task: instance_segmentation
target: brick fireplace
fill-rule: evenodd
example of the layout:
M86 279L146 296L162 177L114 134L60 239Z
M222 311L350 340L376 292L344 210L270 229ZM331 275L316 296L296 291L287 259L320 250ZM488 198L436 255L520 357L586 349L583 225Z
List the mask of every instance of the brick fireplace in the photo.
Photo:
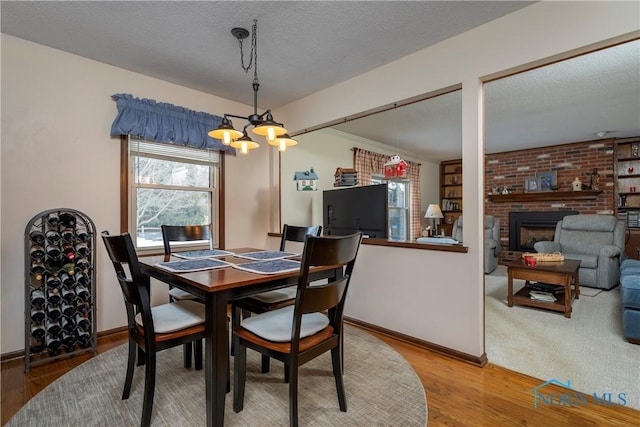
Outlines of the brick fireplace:
M578 211L544 211L540 212L509 212L509 251L528 252L534 251L534 244L539 241L552 241L554 237L556 224L565 216L578 214Z

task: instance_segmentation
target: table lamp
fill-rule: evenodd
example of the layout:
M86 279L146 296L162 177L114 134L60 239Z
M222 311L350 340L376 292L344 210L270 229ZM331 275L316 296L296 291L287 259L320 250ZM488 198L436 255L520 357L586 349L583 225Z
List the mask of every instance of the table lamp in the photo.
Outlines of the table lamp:
M436 218L443 218L443 214L438 204L429 204L424 217L432 219L431 236L434 237L437 235L436 228Z

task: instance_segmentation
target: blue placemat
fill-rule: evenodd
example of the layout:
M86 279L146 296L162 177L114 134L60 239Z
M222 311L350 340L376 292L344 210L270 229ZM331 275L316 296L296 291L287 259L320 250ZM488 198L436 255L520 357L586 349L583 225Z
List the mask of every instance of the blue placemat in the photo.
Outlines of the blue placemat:
M254 260L272 260L285 258L299 255L301 254L287 252L277 251L257 251L255 252L250 252L248 253L236 254L237 258L238 257Z
M277 259L273 260L269 260L252 262L240 264L233 264L233 267L242 270L259 274L276 274L294 271L299 271L300 267L300 262L286 259Z
M198 250L172 253L175 257L187 259L195 259L210 258L222 256L227 256L234 255L233 252L222 250L215 249L213 250Z
M206 258L204 259L199 259L180 261L165 262L154 264L158 267L173 272L178 272L180 273L214 269L227 267L233 264L221 260L210 258Z

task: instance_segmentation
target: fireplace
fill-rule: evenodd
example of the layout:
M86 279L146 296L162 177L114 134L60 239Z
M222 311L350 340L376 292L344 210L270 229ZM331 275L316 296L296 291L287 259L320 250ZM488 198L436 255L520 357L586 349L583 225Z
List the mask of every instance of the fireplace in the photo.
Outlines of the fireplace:
M554 238L556 223L565 216L578 214L580 212L574 211L545 211L541 212L509 212L509 251L529 252L534 251L534 244L539 241L550 241Z

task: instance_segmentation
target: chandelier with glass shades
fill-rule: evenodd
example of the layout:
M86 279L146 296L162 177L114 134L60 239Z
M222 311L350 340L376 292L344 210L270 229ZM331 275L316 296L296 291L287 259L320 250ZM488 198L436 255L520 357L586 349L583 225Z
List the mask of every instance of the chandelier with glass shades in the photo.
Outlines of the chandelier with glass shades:
M239 42L241 61L241 66L246 73L253 68L254 72L253 86L254 100L254 112L248 116L243 116L225 113L221 124L215 129L208 132L208 136L221 140L223 144L239 149L242 154L247 154L249 150L258 148L259 144L253 141L247 133L247 128L253 126L253 133L265 137L268 144L278 147L278 151L285 151L287 147L296 145L297 141L290 137L282 124L275 121L269 109L258 115L257 100L259 81L257 71L257 20L254 18L251 36L251 48L248 65L245 66L243 47L243 40L250 35L248 29L235 27L230 32ZM242 132L235 129L230 121L229 117L247 120Z

